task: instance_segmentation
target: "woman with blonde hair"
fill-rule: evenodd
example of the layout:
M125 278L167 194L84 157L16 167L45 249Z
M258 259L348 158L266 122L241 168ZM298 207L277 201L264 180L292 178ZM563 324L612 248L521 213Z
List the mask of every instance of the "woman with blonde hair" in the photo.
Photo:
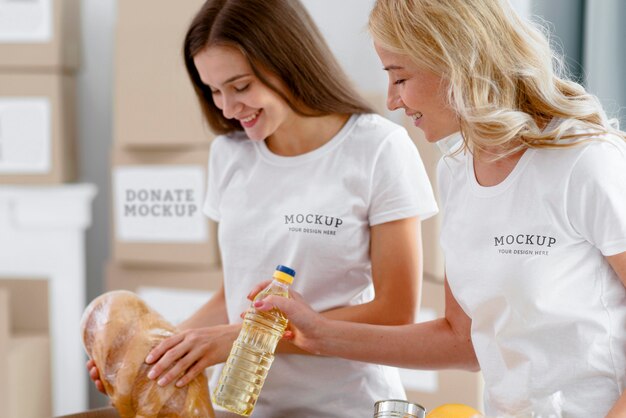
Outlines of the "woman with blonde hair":
M156 346L145 361L153 366L148 376L162 385L185 385L208 367L225 361L241 328L240 314L249 306L248 291L255 284L270 276L278 263L292 267L298 272L292 287L306 297L317 311L330 318L376 324L405 324L413 322L421 283L419 222L438 211L420 156L405 129L373 113L352 87L302 4L295 0L207 0L190 24L184 43L184 62L206 119L217 136L211 146L205 214L219 223L219 239L224 275L223 285L201 309L180 325L181 332ZM312 356L288 343L281 344L252 416L260 418L300 417L323 418L369 415L377 399L405 397L397 369L336 358ZM91 361L88 365L92 379L102 389L97 369ZM215 389L219 371L215 369L211 387Z
M287 335L295 344L311 352L385 364L424 369L457 368L482 371L485 381L485 403L487 415L513 415L531 412L542 414L547 403L566 417L626 417L626 199L626 145L624 135L608 120L597 99L577 84L561 76L546 35L518 16L504 0L377 0L368 22L376 50L389 77L388 108L403 110L423 131L427 141L440 144L445 153L437 168L443 217L441 240L446 262L446 317L423 323L394 327L353 324L318 317L295 292L293 300L271 297L255 303L259 309L279 308L288 314L292 328Z

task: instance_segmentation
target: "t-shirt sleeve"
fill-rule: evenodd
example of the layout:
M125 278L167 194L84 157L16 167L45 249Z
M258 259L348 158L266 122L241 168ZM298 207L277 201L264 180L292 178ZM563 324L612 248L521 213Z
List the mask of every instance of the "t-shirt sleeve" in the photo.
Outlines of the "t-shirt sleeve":
M614 255L626 251L626 144L620 138L613 141L600 141L587 145L573 168L567 191L567 212L571 223L575 230L596 247L606 256Z
M219 209L220 205L222 177L223 169L220 164L224 159L219 159L221 144L226 138L219 136L213 140L210 150L207 173L207 187L203 209L204 214L214 221L219 222L220 220L220 213Z
M423 220L435 215L438 209L430 182L418 151L405 129L397 129L392 132L381 145L378 151L373 168L370 201L369 222L371 226L383 223L415 216L419 216Z

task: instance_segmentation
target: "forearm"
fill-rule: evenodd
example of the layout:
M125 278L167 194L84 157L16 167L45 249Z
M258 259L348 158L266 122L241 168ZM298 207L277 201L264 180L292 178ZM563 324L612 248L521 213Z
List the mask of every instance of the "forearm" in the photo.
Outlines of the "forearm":
M404 301L398 301L398 303L392 304L376 299L370 302L338 308L322 312L322 314L325 318L334 320L381 325L403 325L410 324L414 322L415 303Z
M626 416L626 392L624 393L623 393L619 400L614 405L607 415L606 418L625 418Z
M314 339L316 343L314 350L317 354L342 357L354 360L414 369L444 369L451 368L469 370L479 370L472 344L468 337L455 333L445 317L436 320L422 323L399 326L386 326L348 323L340 321L323 321Z
M383 325L396 325L412 323L413 315L403 315L397 310L392 313L386 312L383 305L375 300L368 303L335 309L320 313L325 317L331 320ZM276 352L286 354L296 354L311 355L311 353L303 350L286 341L280 341Z

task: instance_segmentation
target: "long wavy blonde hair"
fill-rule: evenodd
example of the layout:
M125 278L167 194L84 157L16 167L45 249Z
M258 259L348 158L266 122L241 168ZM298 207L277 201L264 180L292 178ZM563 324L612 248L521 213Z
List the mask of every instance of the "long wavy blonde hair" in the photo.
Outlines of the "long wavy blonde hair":
M377 0L369 18L369 29L374 39L387 50L409 56L420 66L442 76L448 83L447 97L450 106L458 115L466 149L472 152L487 150L498 159L527 148L551 148L569 146L610 133L625 139L624 133L619 131L615 120L609 120L597 98L586 92L582 86L565 78L562 59L551 49L548 38L539 27L519 17L505 0ZM544 129L553 117L562 118L564 122L550 129Z

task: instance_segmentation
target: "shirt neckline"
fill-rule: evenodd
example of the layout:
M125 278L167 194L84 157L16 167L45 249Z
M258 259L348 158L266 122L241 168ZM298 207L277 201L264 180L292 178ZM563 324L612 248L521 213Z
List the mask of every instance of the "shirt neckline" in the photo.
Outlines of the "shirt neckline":
M353 114L337 133L327 142L321 146L309 152L295 156L283 156L273 153L267 146L265 141L258 141L253 142L256 148L264 160L274 165L285 166L293 166L302 164L318 158L336 148L348 135L354 126L359 116L358 114Z
M470 152L466 161L466 170L470 185L474 193L480 196L487 197L498 195L506 191L516 180L523 172L538 150L535 148L527 148L518 161L513 169L503 181L496 185L492 186L481 186L476 179L473 154ZM548 131L553 129L563 121L559 118L553 117L548 124L544 127L543 131Z
M528 148L525 151L517 162L515 166L503 181L493 186L484 186L478 183L474 168L474 158L473 153L468 152L468 157L466 160L466 169L471 188L475 194L484 197L489 197L498 195L505 192L516 180L524 170L536 152L536 149Z

